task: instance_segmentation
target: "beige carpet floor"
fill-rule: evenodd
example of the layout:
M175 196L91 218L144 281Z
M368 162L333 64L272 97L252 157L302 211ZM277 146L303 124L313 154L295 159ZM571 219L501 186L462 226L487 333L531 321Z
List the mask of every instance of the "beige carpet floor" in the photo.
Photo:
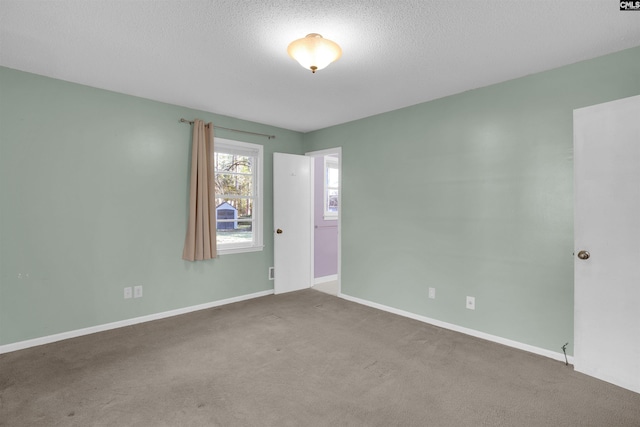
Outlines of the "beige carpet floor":
M640 426L640 395L575 372L563 363L365 307L313 290L267 297L0 355L0 426L459 426L617 426Z

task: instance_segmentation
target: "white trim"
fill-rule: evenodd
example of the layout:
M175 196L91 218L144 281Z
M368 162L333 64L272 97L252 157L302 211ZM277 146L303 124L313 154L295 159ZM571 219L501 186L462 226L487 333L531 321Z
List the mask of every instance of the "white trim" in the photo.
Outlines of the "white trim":
M273 289L259 292L193 306L168 311L105 324L47 336L13 343L0 346L0 354L7 353L33 347L77 337L147 322L175 316L238 302L270 295L274 293Z
M338 217L338 271L337 276L339 294L341 290L342 253L342 200L342 191L339 191L338 195L340 215ZM332 154L337 156L339 160L339 188L342 189L342 178L343 174L342 167L343 162L342 155L342 147L333 147L335 148L324 149L305 153L305 155L313 158ZM314 233L312 232L311 235L311 274L312 283L315 269L314 262ZM313 205L312 205L311 226L312 231L314 226L314 214ZM311 172L313 177L315 175L314 170L315 162L311 162L312 167ZM312 185L312 203L314 200L314 185Z
M337 296L346 300L374 308L430 324L439 327L504 345L510 347L547 357L565 363L565 357L563 353L555 352L508 339L471 329L419 315L402 310L347 295L340 292ZM572 355L567 357L569 364L574 364Z
M225 255L243 253L254 252L258 252L263 250L264 249L264 245L259 245L261 246L241 247L234 248L218 249L217 251L217 255L221 256Z
M333 148L323 149L315 151L305 153L306 156L317 157L319 157L327 155L341 155L341 148L343 147L335 147Z
M331 282L336 281L338 280L338 276L336 273L335 275L331 275L315 278L314 279L313 283L315 285L323 283Z
M253 199L254 205L252 219L253 241L250 243L217 243L217 254L225 255L261 251L264 249L263 240L264 231L263 216L264 192L263 187L264 175L263 171L264 165L264 146L259 144L214 137L214 153L229 153L257 158L257 162L252 165L253 185L253 195L248 197L241 197ZM228 195L230 199L241 198L236 195ZM216 197L228 197L221 195L216 195ZM241 219L237 219L234 221L241 221Z

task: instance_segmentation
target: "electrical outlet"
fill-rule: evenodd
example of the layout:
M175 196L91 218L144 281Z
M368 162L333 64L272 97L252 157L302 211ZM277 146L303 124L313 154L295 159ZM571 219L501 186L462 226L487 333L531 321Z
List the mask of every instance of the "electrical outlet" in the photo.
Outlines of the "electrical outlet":
M132 287L125 287L124 290L124 299L128 299L132 298Z
M268 274L268 279L270 280L274 280L275 276L275 272L274 267L269 267Z
M435 288L430 287L428 291L428 297L431 299L435 299L436 295L436 291Z
M139 298L143 296L143 287L140 285L134 287L134 298Z
M466 299L466 308L471 310L475 310L475 297L469 296L467 296Z

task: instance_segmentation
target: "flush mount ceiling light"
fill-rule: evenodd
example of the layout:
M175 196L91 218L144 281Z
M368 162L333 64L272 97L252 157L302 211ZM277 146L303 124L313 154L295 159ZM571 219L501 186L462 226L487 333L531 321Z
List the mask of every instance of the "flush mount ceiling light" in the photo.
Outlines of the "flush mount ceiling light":
M342 51L339 45L332 41L324 38L320 34L312 33L303 38L298 39L289 44L287 51L290 56L297 61L306 69L310 69L313 73L326 67L331 63L340 58Z

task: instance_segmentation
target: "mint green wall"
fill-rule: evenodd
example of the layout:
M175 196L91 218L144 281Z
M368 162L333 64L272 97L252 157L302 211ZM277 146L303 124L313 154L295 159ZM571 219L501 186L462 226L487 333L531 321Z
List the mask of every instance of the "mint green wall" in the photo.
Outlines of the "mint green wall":
M342 250L342 293L557 352L566 341L572 354L573 328L573 228L572 109L640 94L640 47L607 56L326 129L304 135L307 151L339 146L343 147ZM465 296L476 296L476 311L465 309ZM436 287L436 300L428 299L428 287Z
M176 122L180 117L210 119L223 126L276 134L275 140L218 131L216 135L265 145L265 230L272 224L272 152L296 153L343 146L342 289L346 294L554 351L573 339L572 109L640 94L640 47L573 65L303 135L291 131L59 81L0 67L0 345L270 289L266 273L273 260L272 234L266 231L264 252L224 256L212 261L189 263L180 259L185 231L190 127ZM124 286L144 285L144 298L123 300ZM476 296L476 311L464 309L465 295ZM435 286L438 298L429 301L426 288ZM398 218L391 219L394 206L403 206Z
M273 259L272 245L272 155L273 151L303 153L302 134L285 130L64 82L0 67L0 345L271 289L274 284L266 278ZM190 126L177 122L181 117L203 119L227 127L277 135L276 140L219 131L215 135L265 145L264 251L249 254L225 255L215 260L193 263L181 260L186 223L190 137ZM144 298L123 300L123 287L143 284Z

